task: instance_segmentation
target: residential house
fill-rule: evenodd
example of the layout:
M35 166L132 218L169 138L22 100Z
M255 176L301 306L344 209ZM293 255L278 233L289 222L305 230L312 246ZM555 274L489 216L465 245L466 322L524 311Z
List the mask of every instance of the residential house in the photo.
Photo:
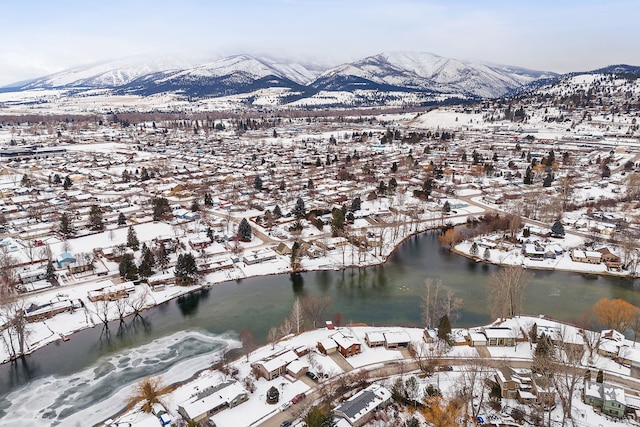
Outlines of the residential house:
M391 401L391 392L386 388L378 384L372 384L335 408L333 412L335 416L343 418L352 426L360 426L364 424L373 417L373 415L376 410L385 408Z
M192 421L198 423L205 420L220 411L226 408L232 408L248 400L248 392L236 381L227 381L218 385L209 387L197 393L187 400L178 405L178 412L188 421Z
M479 347L486 346L487 344L487 337L483 333L475 331L469 331L467 338L468 341L470 346L475 347Z
M383 333L378 331L373 331L375 332L369 332L365 333L365 341L368 346L372 348L375 347L381 347L385 345L385 337Z
M330 336L330 338L334 340L338 346L337 350L345 357L347 357L358 354L362 351L360 342L355 336L344 330L342 330Z
M329 338L326 338L319 341L318 341L316 346L318 350L321 354L328 355L336 352L338 347L338 344L333 339Z
M69 265L76 262L76 258L71 254L67 252L64 252L59 255L56 259L56 264L58 269L66 268Z
M268 380L271 380L285 373L288 364L299 358L293 351L289 350L282 353L275 355L268 359L261 360L251 365L257 372L261 376Z
M604 247L596 250L597 252L601 253L602 262L604 262L608 269L615 270L619 270L621 265L621 261L619 257L612 253L607 247Z
M555 401L556 394L551 382L543 376L533 373L528 369L516 369L509 367L504 367L497 370L495 376L496 381L499 385L501 390L501 397L506 398L515 399L524 404L543 403L552 405Z
M515 346L517 334L513 330L509 328L495 327L489 327L482 330L487 338L487 346Z
M387 349L391 349L401 347L408 348L411 341L411 339L408 333L404 331L392 331L390 332L384 332L384 344Z
M595 407L601 408L603 413L618 418L624 417L627 409L627 403L624 389L610 384L591 381L586 381L583 391L583 398L585 403Z

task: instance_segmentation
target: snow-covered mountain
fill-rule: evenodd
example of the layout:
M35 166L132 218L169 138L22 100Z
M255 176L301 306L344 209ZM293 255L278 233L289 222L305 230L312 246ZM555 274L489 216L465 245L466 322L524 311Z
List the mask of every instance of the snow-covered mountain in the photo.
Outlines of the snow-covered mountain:
M164 92L177 92L191 96L222 96L248 92L269 87L283 87L293 89L300 89L310 82L318 73L300 64L281 62L264 58L258 58L248 55L236 55L186 69L160 72L142 76L122 86L119 91L131 94L149 95Z
M341 65L328 70L321 75L312 83L313 87L323 90L352 90L356 89L397 90L412 90L451 93L474 97L488 98L503 96L511 91L538 79L554 76L554 74L513 67L467 62L426 53L393 52L375 55L356 62Z
M352 99L347 106L384 104L389 102L402 103L406 97L410 103L418 105L464 99L494 98L506 95L523 88L533 82L557 78L556 74L513 67L456 60L428 53L392 52L379 54L331 68L262 56L236 55L196 65L182 61L162 59L148 60L143 59L125 60L79 67L12 86L9 90L52 89L72 89L71 95L87 90L102 89L112 93L144 96L160 94L174 94L197 98L244 95L250 104L253 92L268 89L277 89L280 105L295 102L297 106L319 105L329 99ZM331 96L339 92L341 96Z
M150 58L146 59L131 58L116 61L96 63L77 67L19 84L10 85L20 90L62 88L90 88L99 89L120 87L129 83L139 77L161 71L184 68L186 66L185 62L167 58Z

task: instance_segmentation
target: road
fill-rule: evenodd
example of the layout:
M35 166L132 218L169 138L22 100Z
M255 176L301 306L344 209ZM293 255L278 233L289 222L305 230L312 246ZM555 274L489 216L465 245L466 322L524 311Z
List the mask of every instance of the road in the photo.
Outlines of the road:
M381 379L396 375L419 372L418 362L406 355L403 360L384 363L377 363L372 365L346 371L319 384L310 383L314 386L306 393L307 397L303 402L293 405L284 411L280 411L265 419L256 420L252 425L260 427L279 427L283 421L299 419L316 401L323 397L322 393L327 382L339 383L342 376L361 371L367 371L369 379ZM531 361L521 359L473 357L455 358L438 358L438 366L461 366L470 365L487 367L495 369L507 366L518 369L524 369L531 368ZM640 390L640 379L622 376L606 371L605 379L631 389ZM578 375L583 375L583 368L579 368Z

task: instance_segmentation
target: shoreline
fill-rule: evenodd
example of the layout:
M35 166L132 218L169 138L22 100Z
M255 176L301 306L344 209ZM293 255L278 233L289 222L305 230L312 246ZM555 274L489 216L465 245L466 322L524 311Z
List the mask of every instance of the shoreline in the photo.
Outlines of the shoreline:
M361 269L385 264L392 255L398 250L401 245L411 238L427 232L438 230L440 226L418 230L398 240L389 253L381 256L381 261L365 265L357 265L329 266L329 268L307 268L296 271L292 270L249 275L241 277L209 282L184 289L176 285L177 291L173 292L170 297L152 305L143 308L139 314L167 302L207 289L227 283L240 282L246 278L301 273L317 271L340 270L355 268ZM615 274L605 271L594 272L563 268L525 265L527 269L546 271L560 271L579 274L589 277L595 277L604 276L635 280L638 276ZM30 349L22 355L4 360L0 365L13 362L24 356L28 356L46 347L51 344L63 341L70 341L75 333L101 326L97 323L90 326L76 328L64 335L60 334L54 339L41 346L37 346ZM499 263L485 260L479 257L471 255L452 246L448 250L455 254L476 262L501 266L507 266L516 264ZM123 317L127 319L137 314L130 313ZM118 321L115 317L108 322Z
M551 267L537 266L528 264L524 266L527 269L545 271L556 271L580 274L586 277L590 277L595 276L596 278L600 276L614 277L622 279L629 279L634 280L639 278L639 275L632 275L614 274L608 271L587 271L574 269ZM454 247L450 247L450 251L455 254L464 257L477 263L487 264L501 266L519 266L515 264L501 263L489 261L479 257L471 255Z

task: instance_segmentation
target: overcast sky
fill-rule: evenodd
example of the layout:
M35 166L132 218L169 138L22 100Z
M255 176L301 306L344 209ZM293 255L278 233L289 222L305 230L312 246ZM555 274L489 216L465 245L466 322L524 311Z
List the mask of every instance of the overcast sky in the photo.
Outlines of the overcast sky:
M3 33L0 49L0 86L92 62L144 55L181 56L206 60L237 53L264 54L334 65L387 51L431 52L445 57L474 60L558 72L589 70L620 62L640 66L640 27L639 23L640 1L632 0L476 0L210 0L107 0L8 0L3 2L0 14Z

